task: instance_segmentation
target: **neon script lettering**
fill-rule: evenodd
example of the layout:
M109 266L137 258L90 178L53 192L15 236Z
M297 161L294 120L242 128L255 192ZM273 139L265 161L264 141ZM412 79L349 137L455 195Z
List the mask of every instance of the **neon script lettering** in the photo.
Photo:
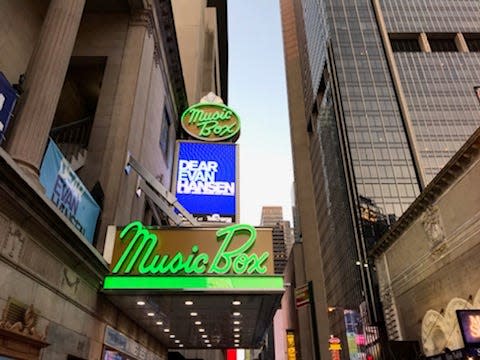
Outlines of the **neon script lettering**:
M190 254L185 254L178 252L172 255L166 254L154 254L158 244L157 236L144 227L139 221L135 221L125 227L120 234L120 238L124 243L128 234L133 231L133 236L114 268L112 272L117 274L123 269L123 274L129 274L133 271L142 274L175 274L179 273L194 274L226 274L232 272L238 274L264 274L267 270L265 263L270 255L267 251L260 255L247 253L254 246L256 239L256 230L252 225L238 224L219 229L216 234L217 240L222 242L213 260L207 253L201 253L197 245L192 246ZM232 240L240 234L247 234L249 239L236 248L231 248Z
M189 134L199 139L206 140L217 141L227 139L234 136L240 129L240 122L238 116L230 109L224 105L220 104L204 103L199 103L188 108L182 115L182 126Z

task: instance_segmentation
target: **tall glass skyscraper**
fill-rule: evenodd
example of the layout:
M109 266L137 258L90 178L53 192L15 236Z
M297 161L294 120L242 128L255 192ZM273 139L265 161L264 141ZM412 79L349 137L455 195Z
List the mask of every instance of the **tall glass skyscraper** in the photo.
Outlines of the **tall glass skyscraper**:
M308 269L308 263L321 263L323 280L313 284L325 289L322 299L317 299L317 313L329 310L329 332L340 337L349 349L341 354L346 360L362 352L377 354L380 338L375 327L383 322L374 273L368 254L387 227L399 217L480 124L480 105L474 89L480 82L480 2L472 0L281 0L281 4L294 160L296 176L296 199L305 199L306 205L297 200L301 226L314 226L317 234L301 239L309 249L317 247L319 252L305 251L306 279L319 269ZM400 340L393 321L387 328L390 339ZM352 341L352 319L358 319L356 339L363 337L364 341ZM312 179L311 187L304 181L306 163ZM326 339L320 338L320 347L326 346Z

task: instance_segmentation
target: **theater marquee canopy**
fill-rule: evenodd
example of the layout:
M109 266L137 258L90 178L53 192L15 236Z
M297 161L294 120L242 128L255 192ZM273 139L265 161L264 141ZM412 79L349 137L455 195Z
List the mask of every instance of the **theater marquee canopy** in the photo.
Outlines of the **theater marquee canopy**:
M104 279L104 290L115 304L169 347L201 348L254 347L259 346L265 331L272 319L284 290L282 277L274 274L271 228L257 228L244 224L237 224L221 228L156 228L146 227L136 220L122 229L109 229L105 255L111 266L111 274Z

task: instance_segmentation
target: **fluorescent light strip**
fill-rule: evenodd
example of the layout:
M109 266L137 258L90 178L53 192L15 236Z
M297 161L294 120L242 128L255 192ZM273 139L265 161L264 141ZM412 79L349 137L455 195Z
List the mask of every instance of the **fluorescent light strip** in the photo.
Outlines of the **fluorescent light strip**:
M248 290L283 291L284 287L282 276L188 276L181 277L177 276L137 276L115 275L107 275L104 281L104 290L125 290L129 289L134 290L143 289L162 290L195 290L199 289L222 290L232 289L243 290Z

